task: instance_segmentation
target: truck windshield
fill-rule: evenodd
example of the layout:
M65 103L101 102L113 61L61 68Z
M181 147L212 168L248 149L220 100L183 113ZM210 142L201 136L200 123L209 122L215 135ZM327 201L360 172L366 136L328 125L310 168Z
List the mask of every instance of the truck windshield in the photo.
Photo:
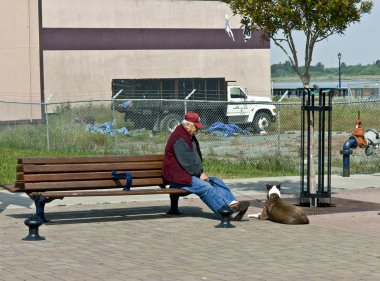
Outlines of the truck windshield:
M239 88L235 87L237 88L230 88L231 99L232 98L236 98L245 99L246 97L245 93Z

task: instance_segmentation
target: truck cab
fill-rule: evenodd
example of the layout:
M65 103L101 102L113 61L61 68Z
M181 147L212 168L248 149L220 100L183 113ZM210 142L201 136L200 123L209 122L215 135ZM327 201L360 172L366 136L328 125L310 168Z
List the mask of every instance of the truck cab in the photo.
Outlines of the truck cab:
M227 101L228 99L227 113L228 123L232 123L240 125L244 127L251 125L254 130L258 132L266 131L270 127L276 116L276 107L272 104L272 100L268 97L262 97L252 96L248 95L244 89L240 86L230 85L232 86L227 86Z

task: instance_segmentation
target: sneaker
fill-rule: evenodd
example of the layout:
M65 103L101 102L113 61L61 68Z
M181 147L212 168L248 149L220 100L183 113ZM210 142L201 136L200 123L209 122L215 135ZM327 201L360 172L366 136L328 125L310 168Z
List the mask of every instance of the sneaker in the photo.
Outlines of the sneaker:
M237 221L241 221L244 215L247 211L250 205L250 202L248 201L240 201L237 203L229 206L236 212L232 215L232 220ZM235 214L236 213L238 214Z

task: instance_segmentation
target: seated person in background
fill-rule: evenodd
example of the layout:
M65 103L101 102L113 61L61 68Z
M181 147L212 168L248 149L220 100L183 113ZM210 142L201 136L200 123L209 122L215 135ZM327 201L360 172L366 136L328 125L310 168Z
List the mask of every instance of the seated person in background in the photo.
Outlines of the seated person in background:
M208 177L203 170L202 156L198 142L195 136L199 130L203 127L198 114L193 112L188 112L185 116L183 121L179 124L171 134L166 144L163 168L163 178L173 187L184 189L199 196L204 203L211 209L218 218L220 218L219 209L226 205L230 206L235 212L232 217L235 221L241 221L250 204L249 201L240 201L239 203L229 189L221 179L214 177Z

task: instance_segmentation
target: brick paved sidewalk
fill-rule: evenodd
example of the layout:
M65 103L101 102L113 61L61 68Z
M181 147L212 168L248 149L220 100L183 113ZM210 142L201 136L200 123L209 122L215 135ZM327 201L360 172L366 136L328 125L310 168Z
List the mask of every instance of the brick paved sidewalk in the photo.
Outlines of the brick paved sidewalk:
M362 280L371 281L380 280L380 217L376 211L343 213L310 216L310 225L291 226L250 219L242 222L234 222L235 229L220 229L213 227L219 223L199 199L183 199L180 204L185 215L178 217L164 215L170 202L164 201L134 202L107 204L59 206L47 207L47 213L54 222L41 226L40 234L47 237L45 241L29 242L20 240L28 234L24 221L34 210L26 208L18 208L6 209L0 213L0 238L2 242L0 250L0 280L183 280ZM334 196L376 201L380 200L380 189L342 190ZM248 212L259 212L257 208L250 208Z

